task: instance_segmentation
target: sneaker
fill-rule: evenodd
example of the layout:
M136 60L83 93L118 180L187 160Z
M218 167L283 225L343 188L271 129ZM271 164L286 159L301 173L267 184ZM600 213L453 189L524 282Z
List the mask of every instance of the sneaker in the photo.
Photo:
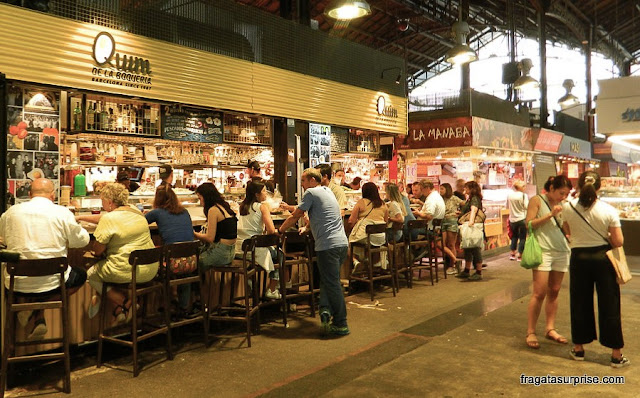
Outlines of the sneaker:
M34 328L30 334L28 335L27 340L38 340L43 338L46 334L48 330L44 319L39 319L37 320L36 320Z
M516 261L516 259L517 259L515 255L510 255L509 260L512 261Z
M291 289L293 287L292 282L293 281L287 281L285 284L285 288L287 289Z
M463 271L459 273L454 277L461 279L466 279L470 278L470 275L468 271Z
M34 311L28 310L30 311L22 311L18 312L17 316L19 324L24 328L25 327L26 327L33 312Z
M471 274L468 278L469 281L479 281L483 279L482 274L480 274L476 272L472 276Z
M457 272L453 267L449 267L446 272L449 275L453 275L457 273Z
M329 332L332 334L340 336L345 336L351 333L349 329L348 326L338 326L331 324L329 328Z
M281 295L277 288L273 291L269 289L268 288L265 294L265 297L269 299L276 300L281 299Z
M617 359L613 357L611 357L611 367L615 368L619 368L624 367L630 365L630 361L623 354L620 359Z
M573 360L580 361L584 361L585 357L585 352L583 351L576 351L573 349L572 348L570 352L570 356ZM612 359L612 367L613 365L613 357Z
M330 331L330 322L331 316L329 312L325 310L320 313L320 318L322 327L325 335L329 333Z
M353 274L361 273L365 271L365 268L363 264L358 260L354 259L353 261L354 267L352 271L352 275Z

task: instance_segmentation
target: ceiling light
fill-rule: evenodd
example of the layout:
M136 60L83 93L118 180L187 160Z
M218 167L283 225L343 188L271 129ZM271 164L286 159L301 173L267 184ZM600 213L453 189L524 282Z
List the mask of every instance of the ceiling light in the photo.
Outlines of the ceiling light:
M574 81L570 79L565 79L562 85L565 88L566 92L558 101L559 106L560 105L561 109L565 109L580 103L580 101L575 95L571 94L571 89L575 86Z
M461 21L462 17L460 14L458 21L453 24L452 31L456 39L456 45L447 52L446 57L446 61L452 64L463 64L475 61L478 57L474 50L466 44L466 38L470 31L468 23L464 21ZM460 13L461 15L461 8Z
M529 76L530 71L533 65L531 59L526 58L518 63L518 68L522 74L514 83L514 88L524 90L531 88L536 88L540 85L537 80Z
M325 7L325 14L333 19L342 20L351 20L363 17L371 14L371 9L369 4L364 0L333 0Z

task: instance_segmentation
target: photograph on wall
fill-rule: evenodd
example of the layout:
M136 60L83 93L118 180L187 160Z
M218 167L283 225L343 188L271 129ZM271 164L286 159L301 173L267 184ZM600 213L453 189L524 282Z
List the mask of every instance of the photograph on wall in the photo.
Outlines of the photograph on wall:
M11 129L11 126L16 126L17 128L18 124L22 121L22 108L14 107L8 107L7 110L7 120L10 127ZM25 130L27 126L25 125Z
M25 140L20 139L18 136L14 135L7 135L7 149L10 150L20 150L27 149L29 148L25 148Z
M7 155L8 178L19 179L26 179L28 174L32 169L34 160L32 152L20 151L10 151Z
M329 125L310 123L309 126L309 136L310 150L309 154L311 167L316 167L313 165L324 164L330 164L331 140L331 126Z
M23 95L22 88L15 86L9 86L8 91L8 104L9 106L13 106L22 107L23 103Z
M30 90L26 89L24 95L24 108L26 112L49 113L58 113L58 103L57 93L39 90Z
M24 146L25 147L21 149L28 150L38 150L39 146L40 138L40 134L36 133L29 133L22 141Z
M16 199L28 199L29 197L29 193L31 184L31 180L19 180L15 182L16 186L15 191L15 195Z
M34 167L31 173L27 177L31 179L41 178L43 177L51 179L57 179L59 171L59 157L58 153L54 153L36 152L35 157Z
M40 136L39 149L41 151L59 151L59 133L57 129L53 128L45 128Z
M59 127L59 119L58 115L51 115L41 114L29 113L25 111L23 115L23 120L27 125L27 130L30 132L42 132L46 129L53 129L57 130Z

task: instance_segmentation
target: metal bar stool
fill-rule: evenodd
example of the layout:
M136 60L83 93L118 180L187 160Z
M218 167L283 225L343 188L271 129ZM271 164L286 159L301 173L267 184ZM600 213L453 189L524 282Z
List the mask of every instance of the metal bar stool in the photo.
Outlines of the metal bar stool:
M259 333L260 319L260 310L258 294L257 273L255 262L255 246L256 240L252 238L244 241L242 245L242 262L240 266L232 266L234 265L212 267L208 272L220 274L220 286L219 301L214 308L208 302L206 307L210 308L208 319L216 321L224 321L241 322L246 324L247 346L251 347L252 316L257 315L256 330ZM231 290L228 304L225 305L223 298L224 285L227 273L231 275ZM235 275L241 276L244 283L242 296L235 296ZM233 315L239 313L243 315ZM252 283L248 283L251 279Z
M199 247L200 243L197 241L189 241L170 244L164 246L164 268L162 270L165 287L164 303L166 311L170 312L171 291L174 286L189 285L197 283L201 293L201 296L205 297L203 288L205 276L201 268L197 266L199 257ZM198 322L202 322L203 326L203 337L205 346L208 345L209 324L208 319L208 307L205 305L200 315L174 322L169 315L169 329L170 329ZM176 274L172 268L173 261L195 261L196 273L182 274ZM169 346L169 350L173 353L170 339Z
M70 378L69 330L68 298L65 283L65 273L68 267L68 261L66 257L60 257L51 259L21 260L7 263L6 270L9 276L9 286L6 303L5 338L2 357L2 366L0 380L2 395L4 396L6 385L9 365L16 362L59 360L63 359L64 365L63 392L71 393ZM51 309L61 309L62 331L62 337L36 340L22 341L16 341L16 317L18 312ZM60 279L59 291L42 297L43 301L23 303L15 303L16 296L20 296L19 292L14 292L15 276L35 277L52 276L57 274ZM51 343L62 343L63 353L36 354L15 356L16 346L22 346ZM48 296L60 294L60 300L53 300Z
M290 289L285 288L283 296L286 304L288 300L292 300L301 297L309 297L310 313L311 317L315 317L315 300L312 257L309 238L309 234L300 235L298 231L290 231L283 234L281 244L281 249L283 253L283 268L297 266L300 272L300 267L306 267L308 276L307 281L301 281L299 277L298 282L292 284ZM300 291L299 288L304 286L308 287L306 291Z
M375 280L381 280L390 279L393 296L396 297L396 292L394 280L394 274L390 265L387 270L382 269L374 270L373 259L373 255L377 253L381 255L389 252L386 243L380 246L375 246L371 244L371 235L380 233L385 234L387 229L386 224L376 224L372 225L367 225L365 230L367 235L366 239L366 243L351 242L351 259L353 265L353 249L359 247L363 248L365 253L365 258L362 263L367 267L366 271L362 272L354 272L353 268L348 281L360 281L369 284L369 291L372 302L374 299L374 294L373 285Z
M167 359L172 360L173 356L171 350L171 338L169 326L169 311L164 310L164 325L159 326L145 322L148 303L147 296L152 293L159 292L164 297L165 284L156 280L141 284L137 284L136 275L138 266L156 263L162 263L163 253L163 246L150 249L132 251L129 257L129 263L132 268L132 282L123 284L104 282L101 296L97 364L98 369L102 364L103 342L107 341L132 348L133 354L133 376L137 377L139 373L138 358L138 343L154 336L166 333L166 343ZM106 307L108 287L120 289L128 291L131 304L132 317L131 326L131 341L105 334L116 329L122 325L106 330L105 325L107 321ZM137 301L138 297L143 297L143 312L141 320L141 332L145 325L151 327L151 331L139 334L138 327Z

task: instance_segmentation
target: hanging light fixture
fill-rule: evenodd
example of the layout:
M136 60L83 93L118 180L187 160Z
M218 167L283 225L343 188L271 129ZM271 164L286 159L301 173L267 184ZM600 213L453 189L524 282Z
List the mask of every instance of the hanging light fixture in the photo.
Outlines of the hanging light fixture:
M514 88L522 90L539 87L538 81L530 76L529 77L530 71L533 65L531 59L527 58L521 60L518 64L518 68L522 74L514 83Z
M338 20L351 20L363 17L371 14L371 8L366 0L332 0L325 8L325 15Z
M470 32L469 26L467 22L462 20L462 7L459 7L459 20L452 25L452 32L455 38L456 45L448 51L446 61L452 64L463 64L472 62L478 59L477 55L473 49L466 44L467 43L466 39Z
M559 106L560 105L561 109L565 109L577 104L579 104L580 101L575 95L571 94L572 88L576 86L572 79L565 79L562 85L565 88L566 92L558 101Z

